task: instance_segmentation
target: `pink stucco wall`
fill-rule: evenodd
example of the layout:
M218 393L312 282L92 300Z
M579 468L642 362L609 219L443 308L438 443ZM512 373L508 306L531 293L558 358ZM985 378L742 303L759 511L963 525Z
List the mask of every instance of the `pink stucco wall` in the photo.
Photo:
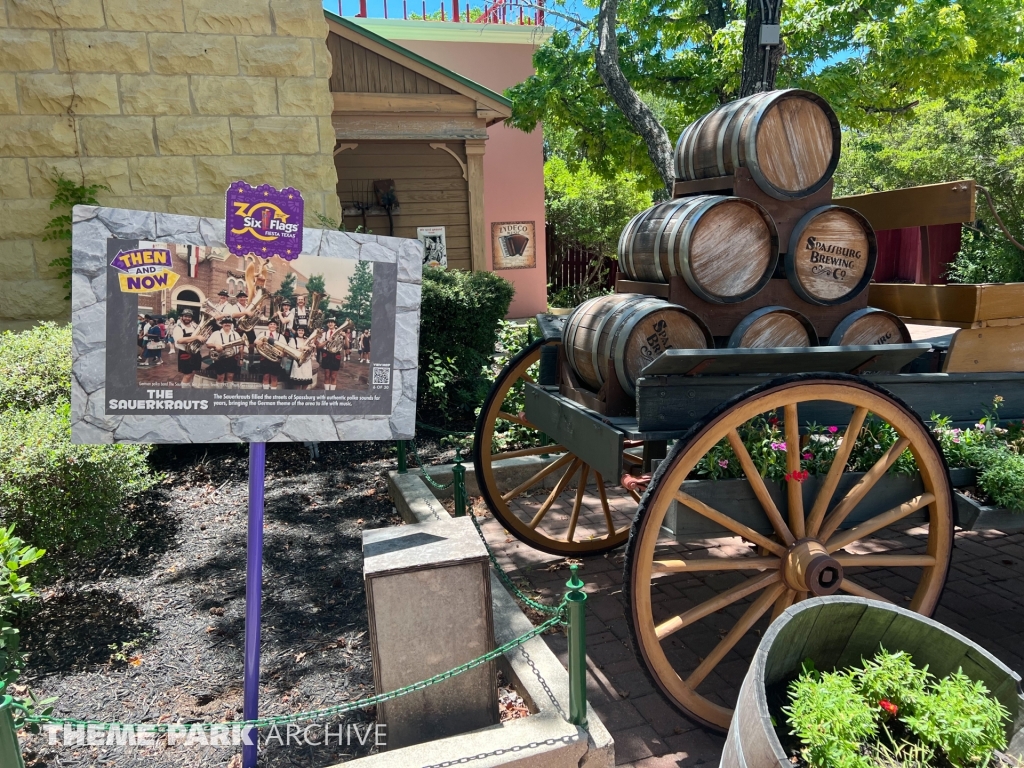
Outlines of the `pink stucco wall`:
M546 258L544 228L543 139L540 127L528 134L501 124L489 127L484 158L484 201L488 267L492 265L491 222L534 221L536 226L537 268L499 271L515 285L516 293L508 316L512 318L528 317L546 310ZM394 39L396 43L499 93L534 74L532 59L534 44Z

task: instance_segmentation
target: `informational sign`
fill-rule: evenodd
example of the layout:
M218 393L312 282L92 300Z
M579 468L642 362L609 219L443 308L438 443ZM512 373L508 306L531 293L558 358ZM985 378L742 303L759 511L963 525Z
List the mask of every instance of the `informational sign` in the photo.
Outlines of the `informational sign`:
M76 206L73 225L73 440L80 443L128 442L295 441L401 439L414 433L420 281L424 250L418 241L306 228L301 252L265 257L239 253L226 242L224 221L138 211ZM302 220L278 202L285 224Z
M431 227L417 227L417 236L424 248L424 266L447 268L447 258L445 226L433 226Z
M535 222L505 222L492 224L492 241L493 269L498 270L532 268L536 266Z
M238 255L252 253L262 258L278 257L287 260L297 259L302 249L304 202L300 192L292 187L279 190L269 185L253 187L243 181L237 181L230 186L226 194L226 244L231 253Z

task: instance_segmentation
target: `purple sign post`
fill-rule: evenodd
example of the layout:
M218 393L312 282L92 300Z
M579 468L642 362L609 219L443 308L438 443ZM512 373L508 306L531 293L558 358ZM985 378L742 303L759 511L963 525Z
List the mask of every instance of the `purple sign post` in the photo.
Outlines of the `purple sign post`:
M268 259L276 256L289 261L298 258L302 248L304 202L301 193L293 188L277 189L269 185L253 187L242 180L231 184L226 194L225 241L230 252L239 257L251 254ZM249 452L249 482L243 696L243 718L248 721L257 719L259 699L264 505L266 443L251 442ZM258 757L258 731L252 728L247 730L243 741L242 768L256 768Z

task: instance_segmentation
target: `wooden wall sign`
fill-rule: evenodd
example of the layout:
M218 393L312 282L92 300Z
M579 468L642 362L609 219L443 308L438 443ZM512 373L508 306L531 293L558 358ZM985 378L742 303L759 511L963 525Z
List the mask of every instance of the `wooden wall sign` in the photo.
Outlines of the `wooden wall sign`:
M494 270L520 269L536 267L536 245L535 222L492 222L492 249Z
M447 268L447 253L446 234L444 226L434 226L430 227L417 227L417 237L424 246L424 266Z

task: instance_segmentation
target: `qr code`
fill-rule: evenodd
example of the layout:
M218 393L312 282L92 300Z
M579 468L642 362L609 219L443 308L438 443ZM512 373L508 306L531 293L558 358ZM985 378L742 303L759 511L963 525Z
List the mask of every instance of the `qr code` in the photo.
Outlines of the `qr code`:
M390 385L391 375L391 369L387 366L375 366L372 370L372 385Z

